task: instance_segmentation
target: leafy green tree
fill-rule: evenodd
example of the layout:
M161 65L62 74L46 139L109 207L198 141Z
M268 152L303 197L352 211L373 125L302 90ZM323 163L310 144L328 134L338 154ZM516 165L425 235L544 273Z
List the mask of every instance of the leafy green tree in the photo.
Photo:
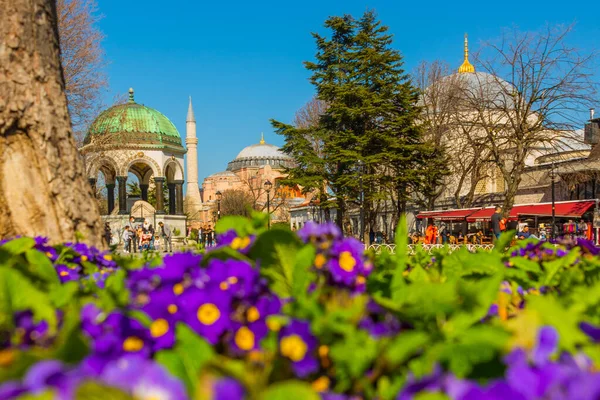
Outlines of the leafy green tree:
M391 47L392 37L377 19L374 11L367 11L358 21L349 15L331 17L324 24L331 32L330 38L313 33L317 46L316 61L304 63L312 73L311 80L317 91L317 98L327 103L327 109L321 117L317 128L311 129L311 134L318 137L324 145L321 156L311 150L305 131L273 121L274 127L286 137L285 151L295 157L298 163L296 169L291 171L290 179L301 185L326 181L335 194L338 212L338 224L342 225L347 202L358 203L360 178L362 174L367 228L376 218L374 202L390 199L394 204L397 218L404 213L412 191L419 189L424 181L424 166L432 151L424 142L417 123L420 111L417 106L418 94L404 70L402 55ZM365 163L362 172L358 167L359 160Z

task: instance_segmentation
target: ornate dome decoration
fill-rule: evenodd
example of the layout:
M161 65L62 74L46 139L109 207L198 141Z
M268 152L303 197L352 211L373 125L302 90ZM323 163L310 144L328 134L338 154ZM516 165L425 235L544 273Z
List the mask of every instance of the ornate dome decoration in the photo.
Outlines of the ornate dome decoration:
M241 151L233 161L229 162L227 169L227 171L236 171L243 168L252 167L258 168L262 166L269 165L275 169L281 169L293 166L293 159L289 156L285 154L276 146L268 144L264 141L264 137L261 137L261 141L257 144L248 146Z
M173 123L165 115L154 109L134 102L133 89L129 89L129 102L111 107L100 114L92 124L84 140L83 152L89 145L115 147L130 147L152 149L166 149L180 153L185 152L180 135Z
M464 60L463 64L459 67L458 72L459 73L474 73L475 69L473 65L469 62L468 55L468 38L467 34L465 34L464 41Z

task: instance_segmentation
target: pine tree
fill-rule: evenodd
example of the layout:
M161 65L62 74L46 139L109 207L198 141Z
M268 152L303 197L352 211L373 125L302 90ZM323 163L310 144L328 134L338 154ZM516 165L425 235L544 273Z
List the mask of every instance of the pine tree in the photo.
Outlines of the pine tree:
M417 122L421 111L417 105L418 93L405 73L401 54L391 47L392 39L387 27L381 24L373 11L368 11L358 21L348 15L329 18L324 24L331 32L329 38L314 33L317 47L316 61L304 63L312 73L311 80L316 89L318 99L326 102L328 107L321 119L318 127L307 131L273 121L273 125L286 139L285 151L297 160L297 166L290 171L290 180L303 186L326 181L336 196L339 222L341 226L347 202L358 204L360 174L363 179L365 213L367 226L374 223L376 218L375 202L393 200L397 219L404 212L411 193L431 180L431 171L426 170L427 160L432 154L432 148L424 142ZM310 151L306 135L316 136L324 143L322 156ZM358 167L359 159L365 164L362 172Z

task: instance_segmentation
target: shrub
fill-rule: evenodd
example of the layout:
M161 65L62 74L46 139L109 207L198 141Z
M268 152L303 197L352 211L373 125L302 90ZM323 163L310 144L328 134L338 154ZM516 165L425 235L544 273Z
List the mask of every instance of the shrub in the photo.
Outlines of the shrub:
M48 390L67 398L146 398L159 392L164 399L205 398L207 389L217 398L282 399L350 398L409 399L420 394L435 398L597 398L600 330L600 290L598 249L586 242L553 244L524 241L509 249L509 236L502 237L493 252L435 250L432 255L419 248L413 256L406 253L406 232L398 232L397 254L363 254L363 245L353 238L342 238L337 226L307 224L297 234L283 230L265 230L265 218L257 214L254 219L226 217L217 224L218 246L202 254L183 253L147 259L125 258L79 244L49 246L43 238L19 238L0 244L0 392L0 399Z

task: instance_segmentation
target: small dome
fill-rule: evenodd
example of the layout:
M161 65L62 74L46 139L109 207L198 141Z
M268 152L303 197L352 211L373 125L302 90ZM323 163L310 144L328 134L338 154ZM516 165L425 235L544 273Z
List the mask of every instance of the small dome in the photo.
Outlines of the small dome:
M111 144L128 145L132 144L147 145L158 148L172 147L179 150L183 149L181 137L175 126L165 115L154 109L134 102L132 89L130 92L129 102L111 107L101 113L91 125L84 141L84 145L93 144Z
M290 157L281 152L277 146L268 144L262 144L258 143L260 144L250 145L245 148L237 155L236 159L249 158L263 157L284 158L288 158Z
M235 171L247 167L259 167L269 165L273 168L282 168L291 167L293 164L293 159L281 151L277 146L265 143L264 138L257 144L251 145L246 147L239 153L235 159L228 164L227 171Z
M221 171L208 176L208 178L232 178L239 179L239 177L234 173L230 171Z

